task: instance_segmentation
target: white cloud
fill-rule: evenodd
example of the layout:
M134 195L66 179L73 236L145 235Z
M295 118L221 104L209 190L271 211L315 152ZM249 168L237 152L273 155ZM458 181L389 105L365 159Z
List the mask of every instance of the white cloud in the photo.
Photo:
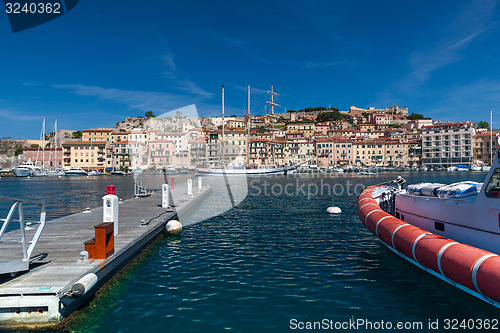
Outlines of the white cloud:
M213 98L214 94L206 91L199 87L193 82L187 78L182 80L178 81L177 86L176 88L187 92L193 94L209 98Z
M137 109L142 111L149 110L156 112L165 112L183 105L190 104L197 100L196 98L184 95L150 91L140 91L126 90L111 88L106 88L95 86L87 86L79 84L64 84L62 85L53 85L54 88L70 91L72 93L83 96L96 97L103 100L106 100L126 105L131 108Z
M0 118L2 118L10 120L27 121L36 120L42 120L44 116L38 115L40 116L34 116L22 114L21 112L7 109L4 109L0 108Z
M174 78L177 76L178 72L177 68L174 62L174 55L171 53L165 53L162 57L162 59L167 68L166 67L165 76L169 78Z

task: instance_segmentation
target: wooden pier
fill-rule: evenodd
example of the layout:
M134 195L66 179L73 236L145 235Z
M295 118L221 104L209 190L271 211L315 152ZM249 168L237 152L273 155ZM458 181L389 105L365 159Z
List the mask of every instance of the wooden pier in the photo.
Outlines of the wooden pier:
M88 211L48 221L30 259L30 271L22 272L13 277L6 275L0 276L0 326L15 326L32 323L57 323L77 309L81 305L101 286L133 258L159 234L164 231L166 222L181 217L196 206L210 191L210 187L205 187L200 190L194 189L192 195L187 195L187 184L178 184L172 192L172 197L176 199L174 212L162 207L162 191L153 192L151 196L125 200L119 204L119 232L114 237L114 253L106 259L82 259L81 253L84 249L84 243L95 236L94 226L103 223L103 208L99 207ZM22 252L19 245L8 241L20 240L20 229L5 233L0 244L0 262L13 259L22 260ZM77 281L90 274L97 276L97 282L80 297L70 291ZM34 230L26 230L27 234L34 234Z

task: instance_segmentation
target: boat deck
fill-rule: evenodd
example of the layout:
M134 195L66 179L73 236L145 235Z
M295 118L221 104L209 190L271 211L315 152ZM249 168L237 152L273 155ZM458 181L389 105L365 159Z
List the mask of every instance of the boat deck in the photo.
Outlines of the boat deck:
M19 273L14 277L7 275L0 275L0 323L22 324L26 323L57 322L67 316L79 306L115 273L135 256L160 233L164 230L164 222L185 214L206 196L210 191L210 187L204 187L201 191L193 189L193 196L187 195L186 184L178 184L172 192L176 206L174 212L161 207L161 190L148 197L128 199L119 204L119 234L114 236L114 254L106 259L83 260L79 253L84 250L84 242L94 237L94 226L103 222L103 208L99 207L88 211L48 221L31 257L29 271ZM20 229L5 233L0 244L0 262L5 261L22 260L22 248L20 243ZM98 283L88 292L80 297L71 297L67 295L74 283L91 272L98 276ZM35 230L26 230L27 238L30 240ZM151 221L148 225L142 225L141 220Z

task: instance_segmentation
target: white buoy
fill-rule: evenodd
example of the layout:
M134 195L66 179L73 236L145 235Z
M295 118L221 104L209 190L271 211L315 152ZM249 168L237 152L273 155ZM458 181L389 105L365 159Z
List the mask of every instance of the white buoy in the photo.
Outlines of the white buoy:
M334 204L334 200L332 200L332 206L327 208L326 212L332 214L340 214L342 212L340 208L335 206Z
M181 232L182 228L182 226L180 222L176 220L171 220L167 223L166 228L167 232L171 234L178 234Z
M334 214L340 214L342 212L340 208L335 206L333 207L328 207L326 211L327 213Z

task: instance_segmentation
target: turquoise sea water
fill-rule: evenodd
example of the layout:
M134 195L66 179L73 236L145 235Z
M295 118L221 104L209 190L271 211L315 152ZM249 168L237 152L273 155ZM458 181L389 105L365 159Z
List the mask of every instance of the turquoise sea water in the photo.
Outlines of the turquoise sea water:
M445 283L405 261L384 247L360 222L352 206L356 197L347 193L347 189L379 183L397 177L397 173L387 173L372 177L353 175L299 175L263 178L249 178L247 184L241 183L232 187L234 197L240 192L248 195L235 207L230 209L222 194L228 189L220 178L204 178L213 188L213 193L183 221L189 223L220 212L220 214L184 228L181 235L173 237L163 236L100 290L87 306L73 315L66 323L65 329L77 332L277 332L301 331L298 326L309 322L338 323L362 320L371 322L372 326L361 326L352 331L375 331L376 323L422 323L422 328L401 331L437 331L428 329L429 321L438 322L443 332L446 319L493 319L499 317L499 310ZM133 177L102 176L94 178L38 179L0 179L0 187L5 195L46 199L49 215L54 217L81 211L87 206L95 207L100 204L103 190L108 183L115 183L120 197L131 197ZM449 183L462 180L483 181L485 174L436 172L400 174L411 183L426 181ZM331 203L335 191L335 204L344 212L340 215L329 215L324 212ZM5 215L5 206L1 206L1 213Z

